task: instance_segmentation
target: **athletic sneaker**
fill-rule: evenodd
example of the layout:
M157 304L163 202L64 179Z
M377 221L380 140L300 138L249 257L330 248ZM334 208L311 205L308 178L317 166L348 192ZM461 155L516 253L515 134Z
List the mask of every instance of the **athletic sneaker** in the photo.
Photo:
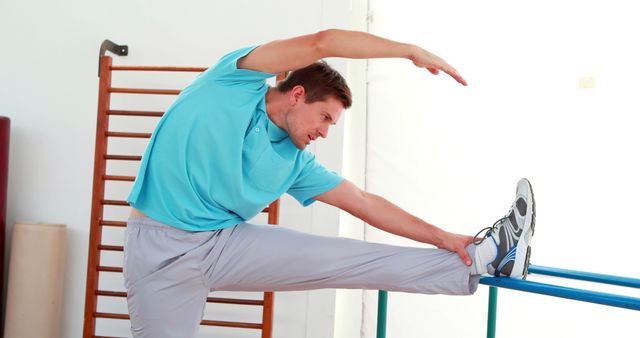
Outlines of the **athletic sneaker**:
M480 231L488 230L480 241L473 242L477 245L490 238L497 247L497 255L495 259L487 265L487 272L497 277L503 276L522 279L525 279L527 274L531 249L530 248L531 238L534 232L535 222L535 203L532 188L530 182L524 178L518 182L516 193L516 197L508 213L502 218L495 222L493 226Z

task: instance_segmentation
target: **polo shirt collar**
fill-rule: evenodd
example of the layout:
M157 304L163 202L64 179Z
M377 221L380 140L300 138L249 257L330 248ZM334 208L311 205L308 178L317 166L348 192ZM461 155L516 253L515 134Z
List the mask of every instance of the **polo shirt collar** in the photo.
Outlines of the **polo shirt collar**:
M267 115L267 132L271 141L274 142L278 142L288 137L288 134L269 119Z

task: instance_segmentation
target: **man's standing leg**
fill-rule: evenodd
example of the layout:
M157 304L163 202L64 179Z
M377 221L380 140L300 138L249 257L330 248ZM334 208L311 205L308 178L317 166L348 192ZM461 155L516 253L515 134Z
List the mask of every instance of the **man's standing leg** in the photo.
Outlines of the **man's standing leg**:
M198 249L205 243L215 240L217 232L192 233L167 226L147 218L131 218L128 223L125 241L125 260L124 264L125 284L128 294L128 306L131 319L131 330L135 338L191 338L197 334L209 290L202 281Z

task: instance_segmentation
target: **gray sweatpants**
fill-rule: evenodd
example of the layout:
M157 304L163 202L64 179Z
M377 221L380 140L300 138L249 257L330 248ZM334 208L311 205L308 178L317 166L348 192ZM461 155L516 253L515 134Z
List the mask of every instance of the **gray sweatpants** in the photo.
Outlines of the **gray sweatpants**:
M162 224L146 217L129 218L125 239L124 272L133 336L137 338L188 338L196 335L209 291L285 291L330 288L375 289L431 294L466 295L475 292L480 277L470 275L470 268L464 265L457 255L446 250L393 246L343 238L312 235L276 226L256 225L245 223L219 230L202 232L188 232ZM467 248L473 256L474 245Z

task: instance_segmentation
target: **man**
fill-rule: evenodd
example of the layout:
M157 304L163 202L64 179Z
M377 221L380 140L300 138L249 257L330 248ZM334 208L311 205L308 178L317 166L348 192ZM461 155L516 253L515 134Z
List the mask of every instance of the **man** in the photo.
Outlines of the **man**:
M319 137L326 138L330 128L351 104L351 93L342 76L319 59L327 57L365 58L403 57L436 75L442 70L464 86L466 81L442 59L415 45L399 43L362 32L327 30L318 33L241 49L228 54L185 89L160 121L146 150L137 180L128 199L133 208L125 239L125 280L134 337L191 337L196 334L208 293L212 290L241 291L278 291L329 288L358 288L461 295L474 293L482 273L522 278L526 273L535 209L530 183L524 179L518 183L516 198L509 212L488 230L485 239L472 246L473 237L447 232L412 215L381 197L364 191L318 164L305 147ZM279 227L256 225L245 223L286 191L305 206L318 201L338 207L385 231L435 246L440 249L398 247L340 238L314 236ZM264 80L286 71L293 72L276 87L269 87Z

